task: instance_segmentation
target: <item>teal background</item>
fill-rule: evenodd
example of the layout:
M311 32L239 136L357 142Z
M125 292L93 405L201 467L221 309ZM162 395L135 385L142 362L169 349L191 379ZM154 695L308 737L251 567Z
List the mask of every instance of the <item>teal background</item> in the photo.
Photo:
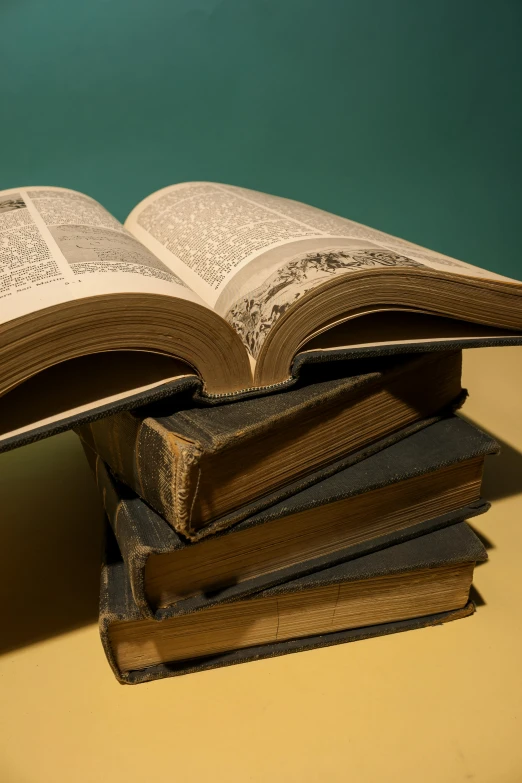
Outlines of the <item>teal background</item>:
M34 184L50 184L75 188L96 197L121 220L143 196L172 182L199 179L220 180L303 200L508 275L522 278L520 243L522 187L522 1L465 0L123 0L0 0L0 188Z

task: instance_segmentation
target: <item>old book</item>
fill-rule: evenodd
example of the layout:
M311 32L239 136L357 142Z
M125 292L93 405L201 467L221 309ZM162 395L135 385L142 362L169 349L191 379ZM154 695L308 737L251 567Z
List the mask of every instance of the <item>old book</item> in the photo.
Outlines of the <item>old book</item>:
M253 515L228 530L197 543L187 543L152 509L113 476L103 461L86 446L86 454L92 458L101 497L125 563L134 600L142 615L158 619L189 612L230 601L294 578L470 518L487 511L490 505L479 497L484 456L498 451L496 442L466 421L454 416L436 423L308 488Z
M461 351L426 354L420 357L396 360L376 373L309 385L301 389L211 409L198 408L179 411L170 416L144 418L127 412L82 426L77 432L109 465L115 474L141 496L179 532L191 540L231 525L245 517L247 504L257 500L266 506L268 494L279 488L282 497L295 491L291 483L301 479L303 487L317 480L318 469L333 473L343 466L342 460L387 436L394 440L408 427L415 427L461 401Z
M408 351L520 342L522 333L522 284L301 203L236 187L205 182L173 185L149 196L134 209L123 226L90 196L56 187L18 188L0 192L0 236L3 269L0 279L0 433L4 449L57 429L60 423L80 420L89 412L120 406L175 392L198 379L207 402L245 393L260 393L289 386L304 359L326 358L353 351Z
M120 683L134 683L316 647L439 623L469 614L474 610L468 599L475 564L488 558L478 538L465 523L460 523L268 589L250 598L159 621L142 618L133 600L123 561L113 543L102 571L100 609L100 631L107 658Z

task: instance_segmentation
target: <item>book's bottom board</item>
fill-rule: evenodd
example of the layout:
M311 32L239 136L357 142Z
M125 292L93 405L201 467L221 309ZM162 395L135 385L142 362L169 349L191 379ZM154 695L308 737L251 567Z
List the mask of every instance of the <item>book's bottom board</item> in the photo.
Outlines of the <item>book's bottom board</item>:
M470 616L475 610L475 605L470 600L464 607L455 610L426 615L411 619L389 622L375 625L277 642L249 647L188 661L172 662L152 666L139 670L131 670L120 675L120 682L127 684L138 684L162 678L194 673L216 668L254 661L313 649L369 639L375 637L433 626Z

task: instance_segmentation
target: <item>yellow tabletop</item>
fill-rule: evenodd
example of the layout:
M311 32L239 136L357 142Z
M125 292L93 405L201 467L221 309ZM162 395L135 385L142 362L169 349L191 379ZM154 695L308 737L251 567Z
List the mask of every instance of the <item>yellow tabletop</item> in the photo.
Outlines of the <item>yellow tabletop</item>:
M464 381L471 391L465 415L504 442L503 455L489 459L483 493L494 503L491 511L472 524L490 543L490 562L477 568L475 585L484 603L473 617L443 626L307 652L130 687L117 684L106 662L96 628L99 537L102 516L94 485L75 437L70 433L0 456L1 510L0 585L2 616L0 671L0 782L10 783L81 783L94 781L164 783L198 781L314 783L320 781L453 783L521 783L522 771L522 348L471 350L465 354Z

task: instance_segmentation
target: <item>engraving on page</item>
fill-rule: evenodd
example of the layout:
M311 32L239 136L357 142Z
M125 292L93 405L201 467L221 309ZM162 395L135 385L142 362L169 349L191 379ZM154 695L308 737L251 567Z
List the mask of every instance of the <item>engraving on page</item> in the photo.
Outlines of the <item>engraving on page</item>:
M425 268L424 264L391 251L375 247L325 250L295 256L272 274L257 288L237 300L227 312L226 319L240 335L251 354L257 358L267 335L277 320L286 312L288 308L309 291L335 276L366 268L385 267L406 267Z

